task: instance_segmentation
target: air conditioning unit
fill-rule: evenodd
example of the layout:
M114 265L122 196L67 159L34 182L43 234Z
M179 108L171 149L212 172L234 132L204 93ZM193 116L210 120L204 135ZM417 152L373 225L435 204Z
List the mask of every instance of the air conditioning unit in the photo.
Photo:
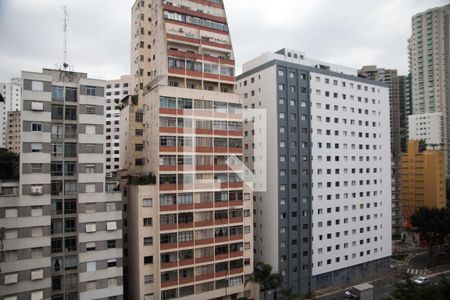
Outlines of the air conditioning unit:
M42 195L43 193L43 186L41 185L35 185L31 186L31 194L34 195Z

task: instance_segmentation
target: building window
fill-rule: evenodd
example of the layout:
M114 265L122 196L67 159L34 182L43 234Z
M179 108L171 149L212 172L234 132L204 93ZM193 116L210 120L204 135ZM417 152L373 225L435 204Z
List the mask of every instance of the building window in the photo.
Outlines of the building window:
M86 265L86 270L87 272L96 271L96 262L87 262Z
M116 267L117 265L117 260L115 259L108 259L107 262L107 267L109 268Z
M145 256L144 259L144 264L153 264L153 256Z
M144 284L150 284L154 282L154 275L145 275L144 278Z
M108 240L107 243L107 248L116 248L116 240Z
M89 223L91 224L86 224L86 232L88 233L92 232L96 232L96 224L94 223Z
M32 123L31 126L31 130L34 132L42 132L43 130L42 123Z
M152 207L152 199L148 198L147 199L143 199L143 206L146 207Z
M95 87L87 86L86 89L86 94L90 96L96 96L96 89Z
M110 221L112 222L107 222L106 225L108 226L106 226L108 231L117 230L117 222L115 221Z
M32 81L31 83L31 87L32 91L42 91L44 90L44 86L42 81Z
M143 221L144 226L152 226L152 218L144 218Z

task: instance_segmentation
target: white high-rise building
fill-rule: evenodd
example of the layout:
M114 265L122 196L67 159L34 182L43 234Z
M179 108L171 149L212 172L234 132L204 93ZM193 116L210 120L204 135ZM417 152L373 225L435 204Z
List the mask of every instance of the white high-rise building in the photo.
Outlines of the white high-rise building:
M107 177L113 176L113 172L119 170L120 150L120 135L119 131L120 127L120 100L129 94L130 88L130 75L123 75L120 79L107 81L106 84L106 104L105 108L106 126L106 173Z
M243 74L237 77L237 90L244 98L244 109L265 109L267 114L267 132L260 132L253 122L247 122L244 126L244 159L249 168L257 174L262 173L255 162L265 158L254 154L258 135L266 135L267 141L260 153L267 153L266 164L268 177L266 190L254 193L255 237L255 260L271 264L275 270L282 273L284 284L304 293L332 284L372 275L389 267L391 252L391 177L389 91L386 84L358 77L357 70L305 58L304 53L283 49L275 53L267 53L243 65Z
M10 82L6 83L0 83L0 93L3 97L3 101L0 100L0 148L6 148L6 129L8 116L8 112L15 111L20 111L21 107L20 105L21 93L21 87L20 78L12 78Z

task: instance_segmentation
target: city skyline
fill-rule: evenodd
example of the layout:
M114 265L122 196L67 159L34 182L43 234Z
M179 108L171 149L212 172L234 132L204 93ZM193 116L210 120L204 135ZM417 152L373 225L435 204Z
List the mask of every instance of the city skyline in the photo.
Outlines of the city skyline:
M236 50L237 74L241 72L241 65L252 58L264 52L271 52L287 47L300 50L307 54L312 54L319 59L357 68L363 65L372 64L398 69L400 74L406 74L408 67L407 40L411 34L410 23L412 15L430 8L446 4L445 0L436 0L424 2L416 0L410 1L402 0L377 2L349 0L346 7L328 0L310 2L289 0L283 0L275 6L271 1L262 1L251 0L240 2L226 0L225 5L234 44L239 45ZM83 71L89 73L92 77L112 80L129 73L130 20L129 13L133 1L96 1L95 5L89 2L89 11L84 0L75 2L48 0L41 1L37 4L22 0L16 1L7 0L0 2L0 32L4 38L0 56L4 58L3 67L0 73L0 81L6 81L19 75L21 69L39 71L42 66L55 68L63 62L63 17L62 6L67 5L69 13L68 54L68 62L74 71ZM102 9L102 14L97 13L97 7ZM260 18L245 18L254 15ZM93 35L103 38L92 39ZM38 34L46 31L45 36Z

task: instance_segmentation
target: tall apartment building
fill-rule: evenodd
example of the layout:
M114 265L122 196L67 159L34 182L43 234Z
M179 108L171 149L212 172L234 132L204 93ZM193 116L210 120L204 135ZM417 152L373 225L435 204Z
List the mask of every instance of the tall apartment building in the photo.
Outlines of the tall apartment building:
M401 94L403 97L405 94L401 92L404 87L400 85L400 79L395 69L391 69L377 68L377 66L363 66L358 72L359 75L369 79L386 83L389 87L390 119L391 160L392 164L391 169L392 177L392 230L393 238L400 239L402 230L401 197L401 154L402 138L401 134L407 120L401 118L401 117L405 118L404 108L402 106L406 101L400 98Z
M446 189L444 152L441 150L425 150L425 147L421 147L419 141L409 141L408 148L408 152L402 155L402 210L405 222L405 226L409 225L410 216L420 207L437 208L446 208Z
M21 95L21 91L20 78L12 78L10 82L6 83L0 83L0 93L4 99L2 101L0 98L0 148L6 148L6 129L8 116L8 112L15 111L20 111L21 108L20 103Z
M246 164L258 175L261 171L253 162L261 158L254 156L254 141L261 135L266 135L268 144L262 146L267 155L266 171L269 176L266 190L254 192L255 220L255 260L271 264L275 270L282 273L284 284L304 293L332 284L367 276L388 268L391 254L391 166L390 151L389 98L387 84L358 77L357 70L309 59L301 52L283 49L275 53L266 53L245 64L241 75L237 79L237 90L244 98L244 108L267 110L267 133L261 132L250 122L244 125L244 155Z
M243 285L253 271L252 210L251 192L242 182L242 164L228 166L226 162L232 156L242 157L242 128L241 99L234 91L234 63L232 45L222 0L188 0L160 1L138 0L132 8L131 80L137 96L125 99L120 119L125 123L123 136L134 143L128 143L127 168L132 176L138 178L128 186L127 195L129 278L134 278L129 283L130 299L233 299L252 295L250 284ZM154 185L146 178L155 176Z
M409 68L411 73L413 108L413 114L419 114L439 112L443 113L444 121L444 129L446 160L446 166L447 178L450 173L450 153L449 149L450 141L450 122L449 118L450 108L450 57L449 53L450 43L450 4L445 6L433 8L423 12L419 13L412 17L412 34L409 40Z
M120 77L120 79L107 81L106 84L106 108L105 112L106 122L106 176L110 177L121 168L120 167L120 101L130 93L130 75L125 75Z
M86 74L57 70L44 69L42 73L22 72L22 119L19 197L13 197L7 203L7 207L0 210L0 220L5 228L5 257L10 257L4 274L0 291L7 299L29 299L31 293L31 299L97 299L102 298L123 299L122 246L122 222L121 193L115 191L116 183L105 183L105 156L104 152L105 138L105 82L88 78Z
M7 115L7 120L5 134L6 132L6 149L11 152L18 154L20 154L20 145L21 123L21 111L10 111Z

